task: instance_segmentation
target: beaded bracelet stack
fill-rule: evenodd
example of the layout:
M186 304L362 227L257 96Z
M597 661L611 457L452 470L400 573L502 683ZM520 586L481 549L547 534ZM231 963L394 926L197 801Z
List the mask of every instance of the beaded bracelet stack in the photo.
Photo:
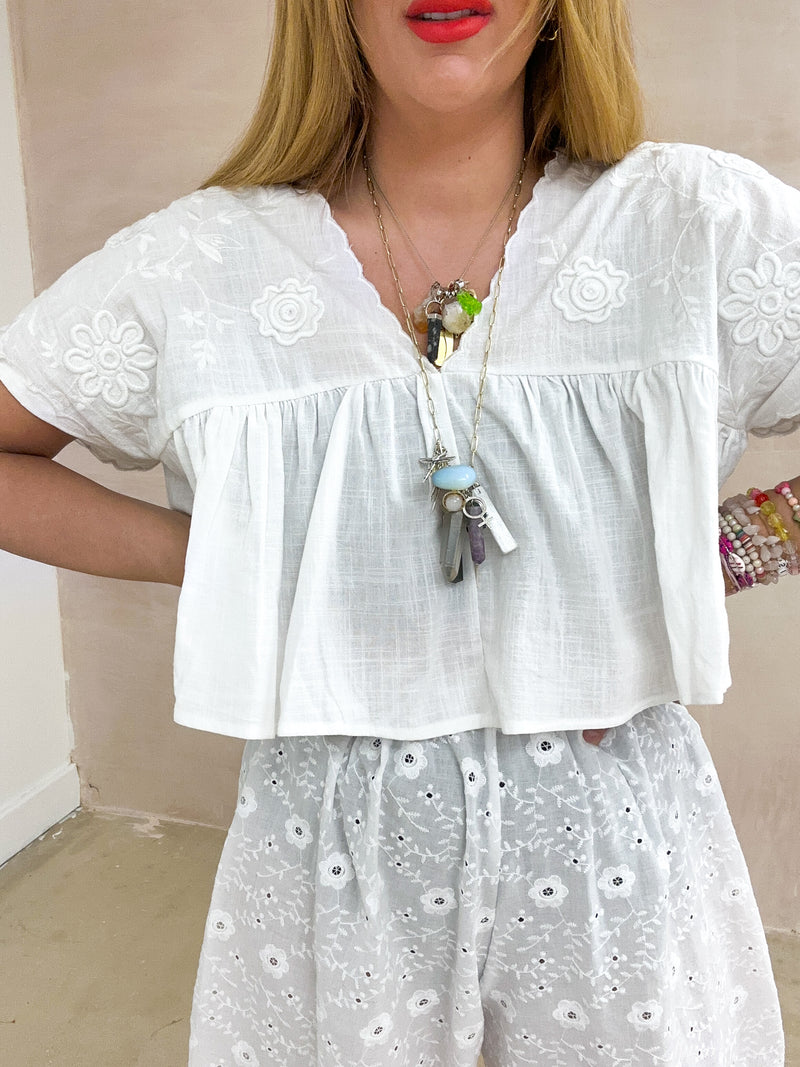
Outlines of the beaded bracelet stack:
M800 555L774 504L764 492L752 487L747 496L741 495L727 499L719 509L719 548L722 565L734 593L759 584L772 584L785 574L800 575ZM793 520L800 525L800 502L794 495L787 481L775 486L775 491L784 496L793 513ZM766 525L772 532L764 537L761 527L753 522L752 516L761 515Z

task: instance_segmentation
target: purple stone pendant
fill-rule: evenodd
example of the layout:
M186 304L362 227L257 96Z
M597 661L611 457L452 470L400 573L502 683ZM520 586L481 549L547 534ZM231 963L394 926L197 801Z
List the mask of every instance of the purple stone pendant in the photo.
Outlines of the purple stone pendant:
M467 517L467 531L470 548L471 557L475 565L479 565L484 562L486 557L485 540L481 526L481 521L484 517L485 513L484 509L476 499L468 502L464 505L464 512Z

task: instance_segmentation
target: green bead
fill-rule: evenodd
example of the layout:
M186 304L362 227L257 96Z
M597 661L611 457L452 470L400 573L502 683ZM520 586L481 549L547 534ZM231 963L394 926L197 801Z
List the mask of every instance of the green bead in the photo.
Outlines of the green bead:
M457 293L456 299L466 313L473 317L481 312L482 306L481 301L465 290L462 290Z

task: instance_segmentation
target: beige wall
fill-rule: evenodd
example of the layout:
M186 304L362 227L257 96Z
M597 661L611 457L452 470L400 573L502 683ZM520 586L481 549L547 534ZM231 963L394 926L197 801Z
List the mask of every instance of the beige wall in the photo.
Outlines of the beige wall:
M40 288L119 226L193 187L231 140L254 102L265 50L267 0L205 3L172 0L59 0L12 0L36 280ZM63 573L61 583L66 655L79 760L87 803L152 811L223 824L232 806L239 744L171 725L170 661L175 599L173 590L108 582ZM795 57L800 43L800 7L795 0L764 0L757 5L741 0L634 0L633 9L654 136L707 143L748 154L788 180L800 185L800 78ZM723 709L697 710L724 780L767 925L786 928L800 926L800 903L797 898L800 802L795 763L800 744L800 719L795 710L795 673L800 587L785 586L732 601L734 686ZM737 488L800 473L800 447L794 438L761 443L734 480ZM162 489L157 476L118 475L75 450L69 461L122 490L160 500Z
M758 5L745 0L632 0L641 74L649 105L650 131L653 137L708 144L752 157L787 182L800 187L800 63L800 4L795 0L763 0ZM800 773L800 716L797 711L798 649L800 645L800 588L786 581L778 587L730 599L732 687L722 708L694 709L719 770L766 924L775 928L800 929ZM800 474L800 433L788 437L755 440L724 490L725 495L756 485L772 487L782 478Z
M0 864L77 806L79 797L78 775L70 759L72 740L65 690L56 575L53 569L0 551L0 587L2 594L0 617L0 656L3 666L0 688ZM0 200L0 323L9 320L32 298L33 288L22 166L19 149L13 72L5 0L0 0L0 188L4 192Z
M146 0L10 0L36 290L52 282L64 269L124 225L196 187L235 138L255 102L268 46L269 4L261 0ZM241 742L176 727L172 722L171 654L177 592L165 587L113 582L61 571L60 585L66 666L84 803L91 806L134 809L225 826L234 803ZM72 466L121 491L164 503L163 481L157 473L123 475L97 462L77 445L60 457Z

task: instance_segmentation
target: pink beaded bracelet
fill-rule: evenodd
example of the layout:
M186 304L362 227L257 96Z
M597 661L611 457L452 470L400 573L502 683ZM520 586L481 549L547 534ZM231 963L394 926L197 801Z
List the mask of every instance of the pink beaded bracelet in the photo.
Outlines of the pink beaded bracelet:
M793 520L800 525L800 502L793 493L790 484L784 481L775 486L775 492L783 495L789 505L792 509L793 515Z
M719 548L723 569L732 584L734 593L746 588L752 587L755 583L755 579L753 575L746 572L745 564L743 560L734 549L732 543L721 530L719 538ZM722 515L719 522L723 522Z

